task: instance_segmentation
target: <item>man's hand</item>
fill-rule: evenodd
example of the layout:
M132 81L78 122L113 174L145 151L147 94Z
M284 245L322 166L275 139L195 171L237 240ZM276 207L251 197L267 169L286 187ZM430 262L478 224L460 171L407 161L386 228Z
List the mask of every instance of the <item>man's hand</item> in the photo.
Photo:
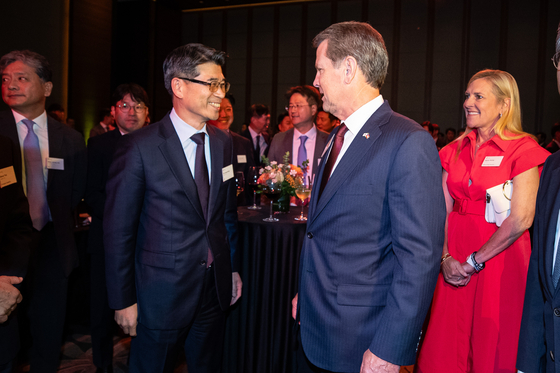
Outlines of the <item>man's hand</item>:
M115 311L115 320L120 327L122 328L124 333L133 336L137 335L136 331L138 314L137 303L123 309Z
M445 281L450 284L457 287L467 285L470 280L471 274L465 271L465 267L458 261L452 257L450 257L444 261L441 268L443 275Z
M0 323L4 323L8 320L8 316L14 311L17 306L22 300L22 296L19 290L12 285L21 283L23 279L22 277L10 276L0 276Z
M292 301L292 316L295 321L297 313L297 312L298 294L296 294Z
M400 367L379 358L375 355L368 349L364 354L360 371L360 373L398 373Z
M232 298L230 304L231 305L232 305L241 297L242 293L242 281L238 272L233 272L232 275Z

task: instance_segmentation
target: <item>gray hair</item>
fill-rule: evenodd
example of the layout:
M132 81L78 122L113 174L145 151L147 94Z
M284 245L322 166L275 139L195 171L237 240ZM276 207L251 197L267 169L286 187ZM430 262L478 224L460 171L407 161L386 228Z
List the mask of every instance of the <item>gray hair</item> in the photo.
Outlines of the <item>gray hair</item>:
M557 31L555 54L553 57L554 60L557 66L559 66L558 65L560 58L560 23L557 30Z
M359 67L367 79L367 83L375 88L380 89L383 84L387 74L388 64L388 54L381 34L370 25L366 23L352 21L333 24L316 36L313 40L313 45L316 49L323 41L328 41L326 56L332 61L334 66L338 68L340 64L347 56L351 56L356 59Z
M201 44L195 43L191 43L179 47L173 50L167 57L163 65L164 79L165 87L171 96L173 93L171 83L172 79L176 77L194 78L200 75L197 66L208 62L212 62L220 66L224 66L226 53Z
M15 50L17 51L12 51L5 55L0 59L0 73L3 73L4 69L9 65L17 61L19 61L33 68L35 72L44 83L52 81L52 71L49 63L47 59L43 56L35 52L28 50L20 50L22 51Z

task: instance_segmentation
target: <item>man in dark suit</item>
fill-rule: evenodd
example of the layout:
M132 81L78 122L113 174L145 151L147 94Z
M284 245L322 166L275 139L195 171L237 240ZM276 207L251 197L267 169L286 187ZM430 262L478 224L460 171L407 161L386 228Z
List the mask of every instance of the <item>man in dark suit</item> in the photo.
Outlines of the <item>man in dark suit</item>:
M533 232L533 245L529 267L518 349L517 366L520 373L549 373L560 372L560 306L560 295L558 291L560 275L560 256L558 250L560 235L559 225L560 221L560 152L556 152L549 157L545 163L541 176L537 198ZM554 65L557 70L558 90L560 94L560 24L556 39L556 52L553 59Z
M47 116L45 110L45 100L52 92L51 71L49 63L42 55L29 51L12 51L0 59L0 71L2 75L2 98L12 111L0 113L0 134L9 137L16 148L16 154L14 167L17 180L23 187L29 201L30 211L34 229L31 258L28 278L31 282L25 287L29 292L29 319L31 335L33 341L30 362L32 372L53 372L57 370L66 310L68 276L78 264L78 256L74 236L74 209L84 196L86 177L86 149L82 136L77 132Z
M234 97L228 93L221 101L219 116L217 120L207 122L230 134L232 138L233 144L234 157L233 159L235 172L242 172L244 177L246 183L249 173L250 168L255 166L254 155L252 144L250 140L230 130L231 125L234 119L233 106L236 103ZM242 206L248 204L252 199L252 193L249 188L245 188L245 192L238 197L238 205Z
M88 251L91 255L91 301L90 308L93 364L97 367L97 372L112 372L114 311L109 308L107 296L105 273L105 257L103 241L103 215L106 197L105 188L111 163L120 138L143 127L148 115L148 97L144 89L139 84L119 84L114 93L112 99L111 113L115 120L117 129L90 139L88 143L88 174L85 200L90 207L92 218L89 235Z
M111 130L111 128L114 124L115 119L112 113L111 109L106 108L101 110L99 115L101 119L100 123L97 124L90 130L89 137L90 138L103 134Z
M366 23L347 22L332 25L314 38L314 45L317 49L315 86L323 93L323 109L341 119L342 124L333 131L318 170L311 197L306 234L300 260L299 294L293 300L293 314L300 326L299 334L305 357L299 353L299 371L366 372L398 372L399 366L413 364L422 326L435 288L444 236L445 206L441 182L441 165L432 137L415 122L392 111L379 93L387 72L388 56L381 35Z
M164 63L165 86L172 97L173 110L160 121L122 138L109 172L104 218L104 237L109 306L115 310L116 321L128 335L138 335L131 341L130 372L172 372L178 348L184 347L189 372L220 372L226 311L241 295L241 283L235 258L237 239L237 215L231 137L205 122L218 119L220 104L230 86L221 73L226 54L200 44L188 44L171 51Z
M262 156L267 156L271 140L267 132L267 129L270 122L270 116L269 109L266 105L260 104L253 104L248 110L248 117L250 118L250 122L248 128L240 134L250 140L252 144L254 153L254 159L257 166L262 165Z
M318 130L314 123L318 111L320 107L319 103L321 100L319 91L313 86L294 86L287 91L286 96L289 102L288 111L293 124L293 128L285 132L279 133L273 138L268 155L269 161L275 161L279 163L284 163L283 159L286 152L290 152L290 162L295 165L302 167L305 176L310 176L313 180L318 163L326 144L329 135L325 132ZM302 165L304 161L308 162L307 168L303 169Z
M15 309L22 299L19 287L26 272L29 256L31 242L32 224L29 214L29 207L21 185L16 179L14 166L17 153L14 146L9 138L0 135L0 271L0 373L11 373L13 369L13 360L20 348L17 316Z

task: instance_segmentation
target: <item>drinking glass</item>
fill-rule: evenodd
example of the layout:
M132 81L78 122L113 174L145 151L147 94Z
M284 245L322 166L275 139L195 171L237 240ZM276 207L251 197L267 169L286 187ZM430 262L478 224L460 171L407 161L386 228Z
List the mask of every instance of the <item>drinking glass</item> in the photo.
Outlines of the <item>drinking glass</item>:
M306 199L310 196L312 188L312 184L310 180L310 178L303 177L301 181L301 185L296 189L296 195L302 202L301 213L299 217L294 218L294 220L301 221L306 221L307 219L304 215L304 203Z
M277 201L281 196L282 187L281 186L282 182L275 182L274 183L272 179L268 179L266 185L262 188L262 192L270 199L270 216L262 221L271 222L276 222L280 220L273 217L273 203Z
M263 208L261 206L257 206L256 201L256 195L261 193L260 187L258 183L258 180L260 176L259 169L260 171L260 167L256 167L254 166L249 168L248 177L247 183L249 187L253 189L254 199L253 204L254 205L247 208L253 210L259 210Z

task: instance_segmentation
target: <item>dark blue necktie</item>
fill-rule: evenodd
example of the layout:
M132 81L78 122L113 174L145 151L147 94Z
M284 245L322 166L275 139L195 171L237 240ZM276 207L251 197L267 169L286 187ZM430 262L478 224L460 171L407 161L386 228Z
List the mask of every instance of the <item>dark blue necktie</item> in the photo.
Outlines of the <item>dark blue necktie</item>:
M191 136L191 139L197 144L195 166L195 181L199 198L202 208L205 220L207 220L208 214L209 188L209 180L207 164L205 154L205 133L198 133ZM213 262L213 256L211 250L208 248L208 256L207 267Z
M24 140L23 145L26 177L27 195L30 211L34 229L40 230L45 226L49 219L48 207L47 203L46 194L43 171L43 165L38 137L33 130L33 121L24 118L22 122L27 126L28 132Z

